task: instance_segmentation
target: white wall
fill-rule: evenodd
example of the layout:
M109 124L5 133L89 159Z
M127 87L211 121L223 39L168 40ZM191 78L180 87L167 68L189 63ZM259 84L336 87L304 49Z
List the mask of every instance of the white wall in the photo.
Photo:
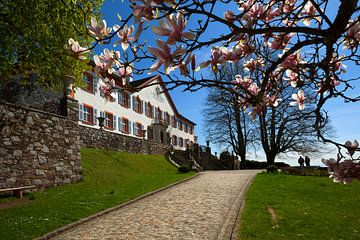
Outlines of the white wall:
M139 96L142 101L146 102L150 102L154 108L160 107L162 111L167 111L170 115L170 117L174 115L174 111L171 106L167 97L164 93L157 94L157 88L163 91L161 85L153 85L148 87L147 87L138 92L132 93L130 98L131 102L130 108L126 108L122 106L118 103L118 95L116 92L116 97L114 102L107 101L100 95L100 91L96 88L95 93L91 93L81 89L77 89L75 93L75 99L79 101L79 104L87 104L91 106L95 109L97 113L97 117L100 116L100 111L107 111L113 113L116 119L120 117L124 117L128 119L132 122L138 122L142 124L145 129L155 121L145 115L145 111L141 114L134 111L132 107L132 96ZM169 126L168 130L171 136L176 135L177 137L181 137L185 140L188 139L194 143L194 138L195 130L193 126L193 134L185 133L184 130L184 123L183 119L183 130ZM117 133L131 136L136 137L133 133L132 124L130 126L131 130L131 134L124 134L119 131L118 120L117 120L116 125L116 130L111 131ZM93 126L85 124L80 121L79 120L79 124L86 126L95 128L99 128L97 125ZM94 85L96 85L98 79L94 77ZM174 147L178 149L182 149L178 146ZM185 142L182 150L186 147ZM154 80L157 82L159 80Z

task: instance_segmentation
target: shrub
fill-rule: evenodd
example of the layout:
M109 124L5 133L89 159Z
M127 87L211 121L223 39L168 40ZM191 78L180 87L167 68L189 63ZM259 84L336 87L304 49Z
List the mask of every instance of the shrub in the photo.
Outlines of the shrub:
M270 165L266 167L268 173L278 173L278 167L275 165Z
M180 165L182 166L178 167L178 171L182 173L186 173L191 171L191 169L189 165L183 164L185 165Z

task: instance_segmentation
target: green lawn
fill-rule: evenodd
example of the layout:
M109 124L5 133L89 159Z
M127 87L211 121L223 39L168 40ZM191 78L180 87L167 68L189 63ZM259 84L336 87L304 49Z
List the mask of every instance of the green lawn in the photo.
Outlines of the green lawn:
M245 208L242 217L239 236L240 240L257 239L275 240L292 239L312 239L317 240L324 239L331 240L360 239L360 184L358 180L349 185L337 184L325 177L309 177L282 175L259 174L247 193ZM273 221L269 210L273 212L274 220Z
M100 211L117 205L156 189L185 178L189 177L195 173L179 174L177 168L170 164L163 156L157 155L143 155L92 149L81 149L84 180L79 183L58 187L30 195L34 198L28 206L17 207L8 209L0 209L0 239L30 239L40 236L67 224Z

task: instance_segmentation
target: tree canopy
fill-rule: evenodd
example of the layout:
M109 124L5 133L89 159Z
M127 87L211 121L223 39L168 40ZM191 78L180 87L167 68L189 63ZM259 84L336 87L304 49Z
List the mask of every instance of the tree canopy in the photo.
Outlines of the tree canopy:
M26 79L31 73L35 73L39 82L43 85L54 87L60 83L64 75L72 75L78 80L82 79L82 75L84 71L88 66L86 62L78 61L71 56L67 47L68 38L74 38L82 44L89 44L92 40L91 36L87 34L86 25L89 21L92 15L99 16L99 10L103 0L79 0L75 1L71 0L50 1L46 0L2 0L0 4L0 62L1 60L0 71L1 81L6 81L15 75L21 75Z

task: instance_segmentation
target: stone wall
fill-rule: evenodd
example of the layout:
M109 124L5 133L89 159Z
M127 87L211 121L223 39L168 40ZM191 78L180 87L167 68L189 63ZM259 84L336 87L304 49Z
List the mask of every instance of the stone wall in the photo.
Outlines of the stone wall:
M77 182L81 180L80 145L79 129L77 124L78 114L77 102L67 98L67 117L51 114L38 110L2 103L0 105L0 188L4 188L31 185L36 185L38 189L51 187L64 184Z
M170 147L161 143L150 141L128 136L119 134L103 129L98 129L86 127L80 125L79 130L81 142L81 147L89 147L102 149L115 150L135 153L146 154L157 154L164 155Z

